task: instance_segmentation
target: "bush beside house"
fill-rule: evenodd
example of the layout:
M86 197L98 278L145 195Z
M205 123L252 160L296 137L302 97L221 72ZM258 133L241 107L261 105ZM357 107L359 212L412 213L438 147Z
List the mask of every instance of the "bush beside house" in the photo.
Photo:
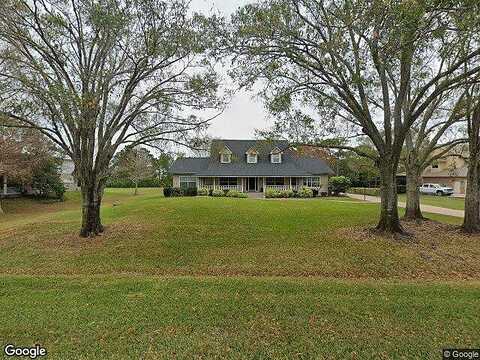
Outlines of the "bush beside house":
M216 197L221 197L225 196L225 192L223 190L219 189L216 189L212 191L211 196Z
M349 189L351 185L351 179L345 176L334 176L329 179L329 188L331 192L335 195L339 195L339 193L344 193Z
M311 188L303 187L296 191L290 189L286 190L267 189L265 193L265 197L268 198L308 198L314 197L314 192ZM318 190L316 193L317 193L318 196Z
M200 196L209 196L210 194L208 189L204 188L200 188L199 190L198 188L197 195Z
M184 190L180 188L176 187L165 187L163 190L164 196L167 197L177 197L184 196Z
M235 190L229 190L226 194L227 197L243 198L247 198L248 196L248 194Z

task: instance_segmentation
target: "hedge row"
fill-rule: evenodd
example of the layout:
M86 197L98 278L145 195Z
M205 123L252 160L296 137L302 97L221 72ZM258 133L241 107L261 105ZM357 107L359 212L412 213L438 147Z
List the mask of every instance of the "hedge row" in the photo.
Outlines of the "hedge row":
M134 182L130 180L126 179L111 179L107 182L106 187L109 188L134 188L135 186ZM140 181L139 180L138 187L142 188L153 187L153 188L158 187L163 187L164 185L163 181L159 179L153 178L149 179L144 179Z
M310 198L318 196L318 190L305 187L301 187L298 191L289 189L287 190L283 190L267 189L265 193L265 197L268 198Z
M186 189L175 187L165 187L163 191L165 197L195 196L203 196L224 197L247 198L248 196L247 194L236 190L225 190L217 189L215 190L203 188L198 189L196 188L186 188Z
M187 188L185 189L177 187L164 187L163 192L165 197L171 197L192 196L197 196L197 188Z
M374 196L380 196L380 188L371 188L357 187L353 187L348 190L348 192L355 194L367 195ZM406 188L405 185L397 185L397 192L398 194L402 194L406 192Z
M380 192L380 189L378 188L367 188L357 187L353 187L348 190L350 193L357 194L375 196L379 196Z

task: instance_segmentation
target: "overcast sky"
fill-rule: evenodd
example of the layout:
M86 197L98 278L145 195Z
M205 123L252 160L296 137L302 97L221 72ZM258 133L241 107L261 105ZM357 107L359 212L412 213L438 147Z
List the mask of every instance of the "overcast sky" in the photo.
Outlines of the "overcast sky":
M265 129L269 124L267 117L262 104L259 100L252 99L253 93L241 92L236 94L227 108L220 116L213 121L209 130L210 135L217 138L234 139L248 139L253 138L255 129ZM213 10L218 11L229 17L237 8L250 2L249 0L192 0L191 6L194 11L209 13Z

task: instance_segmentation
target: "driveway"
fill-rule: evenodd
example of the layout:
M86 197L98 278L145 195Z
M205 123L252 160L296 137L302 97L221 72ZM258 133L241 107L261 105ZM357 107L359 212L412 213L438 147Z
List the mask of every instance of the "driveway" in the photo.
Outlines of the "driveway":
M431 213L464 218L464 210L456 210L428 205L422 205L421 203L420 207L422 212L426 212ZM380 203L380 197L366 195L356 194L352 194L346 193L348 197L360 200L364 200L368 202L376 203ZM398 202L398 206L404 208L406 206L405 202Z

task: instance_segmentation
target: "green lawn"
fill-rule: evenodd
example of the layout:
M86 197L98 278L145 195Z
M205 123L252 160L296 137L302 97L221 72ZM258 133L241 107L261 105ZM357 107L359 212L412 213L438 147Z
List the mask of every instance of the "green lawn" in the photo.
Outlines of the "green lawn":
M441 196L425 195L421 195L421 204L436 206L441 207L458 210L464 210L464 198L457 198L449 196ZM399 201L406 202L406 194L399 194Z
M0 307L2 311L0 339L20 345L42 344L49 352L49 358L60 359L189 358L353 358L438 358L442 347L476 347L480 342L478 314L480 310L480 238L464 236L445 225L428 225L426 232L414 239L403 241L374 236L360 230L375 225L379 205L341 199L269 200L210 198L163 198L159 190L146 188L135 198L129 190L107 190L103 212L106 234L93 240L77 237L80 211L78 194L70 193L65 203L36 203L26 199L4 202L7 215L0 218ZM462 219L429 216L438 220L457 223Z

